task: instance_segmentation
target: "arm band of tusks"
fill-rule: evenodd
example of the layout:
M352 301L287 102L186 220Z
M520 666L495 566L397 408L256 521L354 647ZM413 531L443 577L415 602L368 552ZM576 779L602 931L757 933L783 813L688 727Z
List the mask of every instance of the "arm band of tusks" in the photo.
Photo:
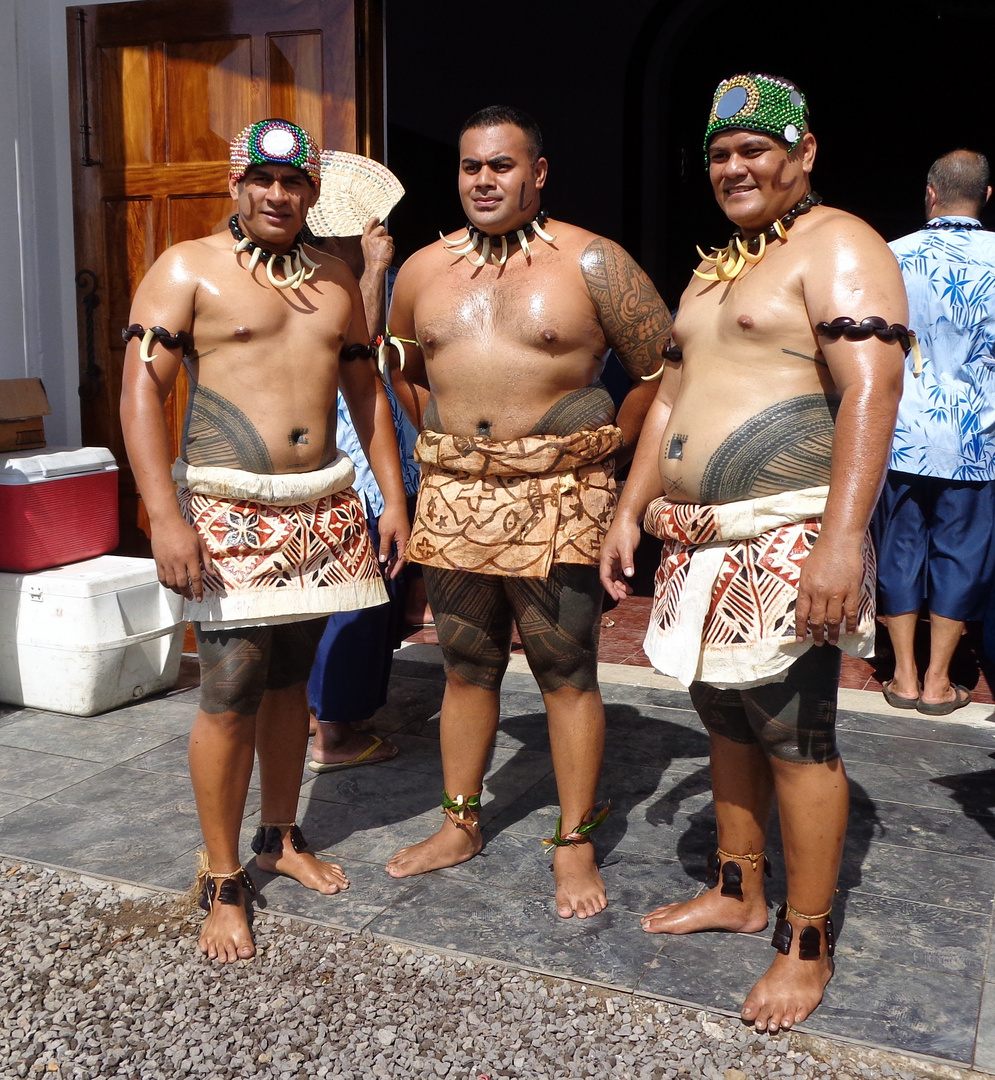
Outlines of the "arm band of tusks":
M155 359L158 354L150 354L149 349L155 339L167 348L174 349L182 346L185 353L192 340L190 335L182 330L172 334L162 326L153 326L147 329L140 324L135 323L122 330L122 337L125 343L129 342L132 337L142 337L139 356L143 362L149 363Z

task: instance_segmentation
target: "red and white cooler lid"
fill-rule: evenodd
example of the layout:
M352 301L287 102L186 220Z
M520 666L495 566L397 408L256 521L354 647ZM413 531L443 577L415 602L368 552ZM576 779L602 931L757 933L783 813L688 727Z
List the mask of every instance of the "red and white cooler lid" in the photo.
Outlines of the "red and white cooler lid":
M117 471L117 465L109 449L101 447L50 447L42 449L18 451L0 455L0 485L16 486L90 474Z

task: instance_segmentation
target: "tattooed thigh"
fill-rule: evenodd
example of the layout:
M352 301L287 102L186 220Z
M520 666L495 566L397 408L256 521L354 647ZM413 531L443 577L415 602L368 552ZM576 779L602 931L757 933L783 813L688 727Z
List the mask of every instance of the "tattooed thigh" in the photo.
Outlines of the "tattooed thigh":
M257 712L265 690L271 652L273 627L262 626L237 628L228 630L205 630L195 623L194 625L201 670L201 696L200 707L204 712L212 714L230 712L253 717Z
M763 410L727 437L709 460L701 479L701 501L708 503L722 503L757 497L829 483L834 431L834 410L823 394L801 396L777 403Z

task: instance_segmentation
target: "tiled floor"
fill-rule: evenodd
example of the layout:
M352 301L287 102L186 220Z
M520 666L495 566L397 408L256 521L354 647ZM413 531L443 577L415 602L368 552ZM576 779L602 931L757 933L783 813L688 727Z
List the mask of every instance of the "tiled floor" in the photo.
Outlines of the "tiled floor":
M342 861L354 885L345 895L327 899L256 871L269 908L429 947L442 948L713 1009L736 1010L753 980L770 961L769 935L647 936L636 916L668 898L685 896L702 887L705 856L715 843L705 736L684 694L644 667L604 668L609 737L602 786L614 809L596 838L612 906L591 921L559 920L552 907L550 863L539 842L555 825L555 792L539 693L518 659L506 679L500 732L485 786L485 854L460 867L398 882L384 874L383 863L396 848L432 832L439 819L438 711L443 686L435 648L421 647L398 654L389 701L378 720L401 747L399 757L381 766L305 778L299 820L313 844ZM888 710L879 696L849 692L840 721L840 739L850 772L853 806L836 914L841 933L838 973L807 1029L995 1072L995 952L992 938L995 856L995 713L980 704L942 721ZM184 750L198 692L184 690L89 719L0 707L0 854L176 890L189 884L199 837ZM769 845L775 868L771 897L784 894L777 834ZM258 792L252 790L247 809L244 850L258 817ZM617 622L605 635L621 651L630 647Z

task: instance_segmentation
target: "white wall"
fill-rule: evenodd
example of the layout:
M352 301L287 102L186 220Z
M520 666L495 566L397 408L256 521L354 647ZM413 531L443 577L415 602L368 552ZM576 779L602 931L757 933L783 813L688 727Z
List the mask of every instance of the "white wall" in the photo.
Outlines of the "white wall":
M0 265L4 266L0 291L0 378L35 376L43 379L53 413L45 422L49 445L78 445L80 438L76 320L77 304L74 257L67 49L65 24L67 0L0 0L0 144L7 152L0 154Z

